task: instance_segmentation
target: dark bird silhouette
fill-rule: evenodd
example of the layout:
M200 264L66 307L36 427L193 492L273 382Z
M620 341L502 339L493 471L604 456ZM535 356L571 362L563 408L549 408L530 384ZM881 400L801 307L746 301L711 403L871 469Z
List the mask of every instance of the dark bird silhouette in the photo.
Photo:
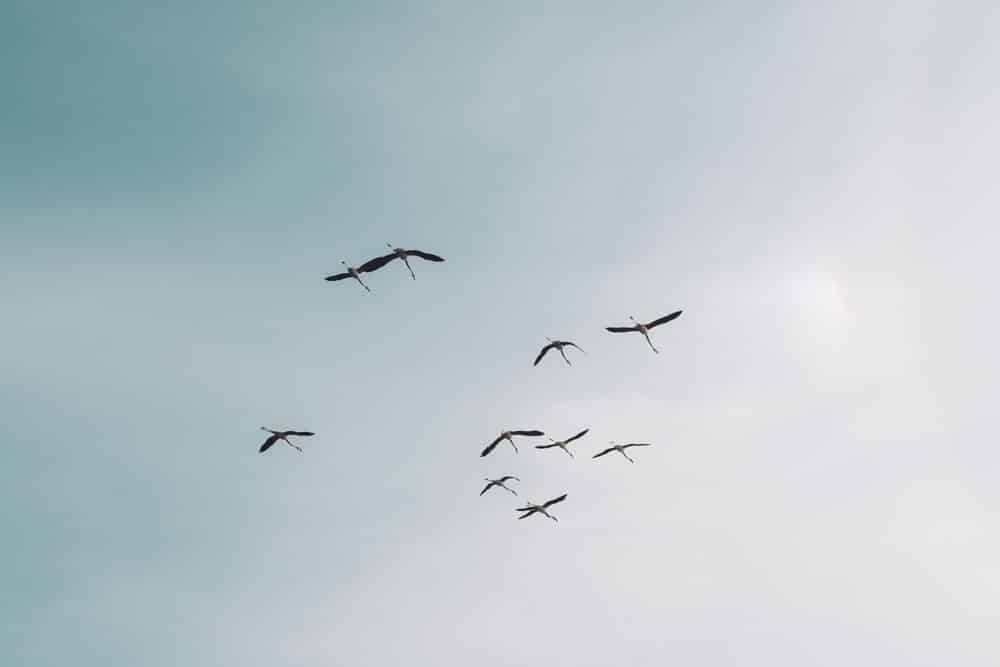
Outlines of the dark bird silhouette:
M633 447L642 447L651 446L651 443L632 443L621 445L617 445L611 442L612 446L594 455L592 458L597 458L605 455L611 452L616 451L621 454L632 463L636 462L626 454L624 450Z
M402 259L407 268L411 274L411 278L415 279L415 275L407 259L411 256L434 262L445 262L444 258L434 254L418 250L411 250L395 247L390 243L385 244L393 251L389 254L375 258L366 263L369 271L374 271L384 266L395 259Z
M265 452L280 440L301 452L302 448L292 443L287 436L311 436L316 435L312 432L300 431L287 430L289 431L277 431L264 427L260 429L272 433L259 448L260 453Z
M508 491L514 495L517 495L516 491L506 486L505 482L512 480L521 481L517 477L510 475L506 475L497 479L484 478L488 483L483 489L479 495L481 496L494 487L502 488Z
M349 267L345 261L340 260L346 269L346 271L326 277L325 281L339 281L348 278L353 278L359 282L368 292L371 292L370 288L363 281L360 276L361 273L374 271L382 265L376 264L377 260L371 260L358 267Z
M582 437L588 433L590 429L586 429L563 441L557 441L551 438L551 444L534 446L538 449L545 449L558 447L570 456L575 458L572 452L567 447L568 444Z
M512 436L525 436L532 437L543 436L544 432L537 430L514 430L503 432L481 452L481 457L484 457L491 453L501 441L506 440L510 443L516 452L519 452Z
M636 332L642 333L650 347L658 354L658 350L652 344L648 334L649 330L660 325L671 321L680 316L683 311L679 310L677 311L648 323L644 324L637 321L631 316L628 318L633 321L633 326L625 327L606 327L606 330L613 333Z
M524 519L534 514L539 513L555 521L559 520L546 511L549 507L563 501L567 498L567 494L562 495L540 505L530 502L525 507L517 508L515 511L524 513L517 519Z
M533 365L537 366L544 356L552 349L557 349L566 363L571 366L571 363L565 354L563 348L568 347L572 347L584 352L583 349L571 341L554 340L550 338L545 338L550 342L542 348L535 360Z

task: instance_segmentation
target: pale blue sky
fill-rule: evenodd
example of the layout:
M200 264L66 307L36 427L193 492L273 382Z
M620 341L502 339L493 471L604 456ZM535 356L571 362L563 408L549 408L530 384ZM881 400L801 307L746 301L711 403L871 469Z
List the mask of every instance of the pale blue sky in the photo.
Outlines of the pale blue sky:
M15 665L518 665L541 660L550 665L993 665L1000 653L995 634L1000 577L1000 463L993 420L1000 317L987 292L997 283L998 11L990 3L846 2L827 9L795 3L461 3L14 3L0 9L0 231L5 309L0 384L5 461L0 470L4 605L0 606L0 663ZM321 277L382 252L386 241L444 254L445 265L391 266L369 277L374 293ZM524 447L479 459L479 449L504 427L537 427L563 437L589 426L577 460ZM559 522L514 520L512 497L478 496L483 476L519 475L522 498L541 500L568 491ZM654 334L662 355L601 328L634 316L648 320L680 307L685 316ZM316 430L302 456L284 446L259 456L260 425ZM567 369L557 358L530 367L546 335L576 339L588 352ZM637 462L587 457L611 439L654 441Z

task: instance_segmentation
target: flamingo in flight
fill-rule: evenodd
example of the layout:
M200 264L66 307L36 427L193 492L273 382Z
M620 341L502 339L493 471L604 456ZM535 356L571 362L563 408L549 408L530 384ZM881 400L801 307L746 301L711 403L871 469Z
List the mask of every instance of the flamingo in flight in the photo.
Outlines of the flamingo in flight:
M567 447L568 444L582 437L588 433L590 429L586 429L563 441L557 441L551 438L549 438L552 442L546 445L537 445L535 449L545 449L558 447L571 457L575 458L572 452Z
M261 429L271 434L259 448L259 452L262 453L266 451L279 441L283 441L290 446L302 453L302 448L292 443L287 436L311 436L316 435L312 432L287 430L289 431L277 431L262 426Z
M491 453L501 441L506 440L510 443L516 452L519 452L512 436L525 436L532 437L543 436L545 432L538 430L512 430L503 432L481 452L481 457L484 457Z
M418 250L411 250L395 247L390 243L385 244L390 248L391 253L387 255L378 257L367 262L366 266L370 265L369 271L377 270L395 259L402 259L407 268L411 274L411 278L415 280L415 275L408 261L408 257L413 256L429 261L436 262L445 262L444 258L434 254Z
M505 482L512 480L521 481L517 477L510 475L506 475L498 479L484 478L488 483L483 489L479 495L481 496L494 487L498 487L506 490L515 495L517 495L516 491L506 486Z
M346 270L340 273L328 276L324 279L327 281L338 281L349 278L353 278L359 282L368 292L371 292L370 288L363 281L360 276L361 273L373 271L382 265L376 265L376 260L370 260L366 262L358 267L349 267L345 261L341 260Z
M550 342L542 348L535 360L533 365L537 366L544 356L552 349L557 349L566 363L571 366L571 363L565 354L563 348L568 347L573 347L584 353L584 350L571 341L555 340L547 337L545 338Z
M518 508L515 511L524 513L517 519L523 519L533 515L539 513L553 520L558 522L558 519L550 514L546 511L549 507L563 501L567 498L567 493L539 505L531 502L524 507Z
M633 447L642 447L651 446L651 443L632 443L620 445L612 443L612 446L594 455L592 458L597 458L605 455L611 452L616 451L621 454L632 463L636 462L626 454L624 450Z
M649 330L660 325L671 321L680 316L683 311L679 310L645 324L636 321L634 317L630 316L629 319L633 321L633 326L625 327L606 327L606 330L613 333L636 332L642 333L652 350L658 354L658 350L652 344L648 334Z

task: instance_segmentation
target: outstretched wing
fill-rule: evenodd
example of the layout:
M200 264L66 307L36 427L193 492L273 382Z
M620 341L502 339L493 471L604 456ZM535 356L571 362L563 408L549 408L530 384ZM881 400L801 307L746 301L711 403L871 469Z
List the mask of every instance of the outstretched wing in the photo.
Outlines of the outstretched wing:
M361 272L371 272L383 267L392 260L397 258L397 255L393 253L388 255L377 257L366 262L356 269Z
M632 332L638 330L634 327L606 327L607 331L615 333Z
M597 458L607 454L615 450L615 449L616 448L612 447L604 450L594 455L592 458Z
M565 441L567 444L576 440L582 437L588 433L590 429L585 429Z
M495 483L491 481L491 482L486 485L483 489L479 495L481 496L487 491L495 485Z
M529 511L518 517L519 520L531 516L537 512L537 510L531 510L533 511ZM518 510L516 511L520 511L522 510Z
M675 319L681 315L682 311L678 310L670 314L655 320L646 325L647 328L652 328L671 321Z
M528 436L543 436L544 432L537 430L521 430L519 431L511 431L511 435Z
M299 431L288 431L287 433L288 435L305 436L312 436L316 434L313 432Z
M543 347L538 355L534 361L534 366L537 366L538 364L548 351L556 345L553 343L549 343Z
M329 276L324 279L327 281L337 281L345 279L351 277L351 274L348 272L344 272L342 273L336 274Z
M484 457L491 453L503 438L503 435L499 436L491 443L481 452L481 457Z
M583 348L582 348L573 342L571 341L564 341L564 345L571 346L577 349L582 352L584 352Z
M550 444L535 446L535 448L540 449L545 449L550 448L557 447L559 443L552 443Z
M444 258L434 254L417 250L407 250L406 253L407 255L419 257L426 260L434 262L445 262Z
M504 475L500 480L500 482L505 482L509 480L521 481L520 479L515 476L509 475Z
M274 434L267 438L264 442L259 449L259 452L262 453L266 451L276 442L280 439L280 435Z
M652 443L628 443L630 444L623 445L623 450L624 448L635 447L640 447L651 446Z
M547 508L553 505L563 501L567 498L568 494L564 494L543 504L543 508Z

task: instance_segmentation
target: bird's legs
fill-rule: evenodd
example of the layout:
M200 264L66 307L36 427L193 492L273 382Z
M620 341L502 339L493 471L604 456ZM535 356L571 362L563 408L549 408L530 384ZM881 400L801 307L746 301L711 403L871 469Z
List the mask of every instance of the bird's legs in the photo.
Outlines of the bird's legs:
M634 464L635 463L633 459L630 457L622 450L621 452L624 457L632 463Z
M415 275L408 261L408 259L404 254L402 257L404 263L411 274L411 278L415 280Z
M516 491L507 487L502 483L499 486L510 492L514 495L517 496Z
M572 458L576 458L575 457L565 444L559 445L562 450Z
M508 437L507 439L514 449L516 453L520 453L512 437Z
M658 353L658 351L652 343L648 335L645 331L642 331L643 334L647 342L651 348L655 353Z
M559 352L566 363L571 366L571 363L567 357L564 352L563 347L558 347Z
M366 285L360 277L360 276L355 273L353 276L366 290L366 291L371 292L370 288Z
M282 439L285 443L299 451L300 453L303 451L302 448L294 444L289 440L286 438L282 438Z

